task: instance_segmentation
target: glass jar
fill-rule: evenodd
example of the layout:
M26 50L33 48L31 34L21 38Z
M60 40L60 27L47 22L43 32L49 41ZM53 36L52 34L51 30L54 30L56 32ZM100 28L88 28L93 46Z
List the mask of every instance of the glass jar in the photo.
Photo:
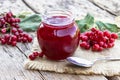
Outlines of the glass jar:
M70 56L72 56L76 49L79 43L79 38L80 32L77 26L73 17L72 18L72 13L68 11L58 10L52 10L54 11L50 11L46 12L44 16L43 17L41 24L38 29L37 32L37 38L41 49L44 54L48 59L55 60L61 60L65 59Z

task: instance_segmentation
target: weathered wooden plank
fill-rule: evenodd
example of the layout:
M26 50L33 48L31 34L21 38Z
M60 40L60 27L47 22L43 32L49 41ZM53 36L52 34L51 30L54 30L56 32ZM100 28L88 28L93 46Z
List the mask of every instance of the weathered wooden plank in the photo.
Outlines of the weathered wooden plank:
M35 1L29 0L22 0L25 2L29 5L35 10L40 13L42 13L46 10L57 9L67 9L74 13L75 16L77 16L77 18L80 18L86 15L88 12L93 14L95 17L105 19L105 18L108 19L112 19L113 21L114 16L110 14L104 10L101 9L96 6L87 0L33 0Z
M42 75L44 75L45 79L50 80L106 80L108 79L103 76L97 75L99 76L95 75L97 76L94 75L90 76L80 75L76 75L62 74L57 74L49 72L42 72Z
M46 72L40 71L41 75L42 73L43 79L48 80L106 80L108 79L103 76L99 76L101 75L97 76L94 75L92 76L79 75L65 74L60 74L56 73ZM30 44L26 44L22 46L21 45L23 44L19 44L18 47L27 57L30 53L24 51L27 49L30 49L31 45ZM27 46L27 47L26 48L26 46Z
M0 80L42 80L42 78L40 74L38 73L40 72L34 71L29 71L24 69L23 67L23 63L26 58L24 54L20 52L18 48L17 47L5 46L1 46L0 44Z
M0 0L0 13L11 11L16 14L20 13L21 12L27 12L25 11L30 12L34 12L26 6L21 0Z
M120 1L118 0L88 0L90 1L96 5L104 10L105 10L114 15L120 15ZM105 4L108 3L110 4Z
M112 77L107 77L108 80L120 80L120 76L114 76Z

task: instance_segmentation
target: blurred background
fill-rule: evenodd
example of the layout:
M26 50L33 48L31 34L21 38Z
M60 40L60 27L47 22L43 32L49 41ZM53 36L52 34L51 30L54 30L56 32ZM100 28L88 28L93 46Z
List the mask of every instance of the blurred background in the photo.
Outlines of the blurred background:
M120 0L0 0L0 13L7 12L10 10L15 13L17 14L23 12L41 13L42 13L46 10L57 9L67 9L72 11L70 12L73 12L77 19L79 19L85 16L88 12L94 15L95 17L103 19L112 19L113 21L114 17L115 17L120 15Z

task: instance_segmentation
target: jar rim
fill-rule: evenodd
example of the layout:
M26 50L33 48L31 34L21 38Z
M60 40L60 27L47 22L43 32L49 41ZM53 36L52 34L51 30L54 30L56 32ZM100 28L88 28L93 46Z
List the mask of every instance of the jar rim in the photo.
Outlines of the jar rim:
M42 17L42 22L43 22L49 25L49 24L55 26L64 26L69 24L73 22L74 20L74 18L72 12L68 10L47 10L49 11L45 11L44 15ZM66 24L58 25L60 24L52 24L47 22L47 19L53 16L67 16L65 17L69 18L68 23L66 20Z
M60 14L60 12L64 14L66 13L66 15L68 15L72 16L73 13L69 10L46 10L44 13L44 15L49 15L47 14L55 13L59 12Z

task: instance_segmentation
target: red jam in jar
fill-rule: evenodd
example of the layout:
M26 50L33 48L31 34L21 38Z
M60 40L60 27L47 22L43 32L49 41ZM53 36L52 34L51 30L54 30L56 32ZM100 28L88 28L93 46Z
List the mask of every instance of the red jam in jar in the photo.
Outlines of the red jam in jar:
M61 60L65 59L70 56L74 53L78 45L79 41L79 35L80 33L78 28L74 20L71 15L71 12L67 11L49 11L51 12L47 12L46 15L44 15L42 22L40 26L37 31L37 36L40 47L45 56L49 59L54 60Z

